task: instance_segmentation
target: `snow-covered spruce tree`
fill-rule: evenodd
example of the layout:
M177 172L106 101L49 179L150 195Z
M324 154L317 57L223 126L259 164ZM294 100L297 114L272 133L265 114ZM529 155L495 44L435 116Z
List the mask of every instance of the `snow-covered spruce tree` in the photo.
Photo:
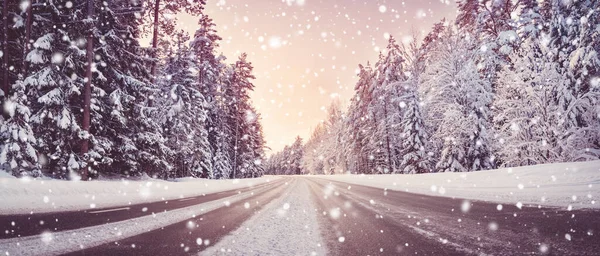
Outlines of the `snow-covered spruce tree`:
M438 22L434 24L430 32L424 37L420 46L419 52L423 59L424 62L431 58L430 54L435 46L437 45L438 41L447 28L450 23L444 18Z
M170 177L212 177L212 149L208 141L208 132L206 128L208 121L208 106L203 94L199 90L199 86L197 66L194 55L185 44L189 36L180 31L176 38L178 47L173 55L167 59L162 72L164 76L159 80L159 84L164 91L165 97L159 104L163 110L161 114L161 121L168 147L172 150L173 154L170 158L170 162L175 166Z
M215 168L219 167L227 167L221 170L215 169L215 173L220 173L224 179L232 178L233 172L233 153L235 148L234 141L235 132L232 119L233 115L232 106L234 99L232 96L232 92L233 88L231 83L234 70L231 66L221 65L222 69L218 79L214 94L214 98L212 112L215 128L214 131L214 139L217 144L215 144L217 148L213 149L214 153L220 151L223 155L220 159L220 161L227 161L227 163L214 163Z
M0 52L2 53L0 57L1 61L0 68L0 99L8 99L10 90L15 83L19 74L22 70L22 65L24 61L23 47L26 43L22 40L25 38L25 15L23 7L28 6L20 1L3 1L0 7L2 15L0 31ZM4 118L9 118L5 114Z
M154 78L157 74L157 63L160 57L164 56L165 52L161 52L161 43L164 48L168 48L169 42L167 38L175 35L176 31L175 29L177 20L174 16L178 13L184 11L194 16L201 15L205 4L205 0L142 0L143 6L146 11L142 12L143 23L152 26L142 26L142 32L146 35L152 34L151 49L152 56L157 60L151 63L151 74Z
M227 152L224 151L226 148L219 144L216 148L216 151L213 158L213 176L210 178L217 179L225 179L229 178L232 171L232 167L230 163L231 161L228 156Z
M94 77L92 83L91 121L90 138L92 148L84 157L84 161L92 163L92 167L101 168L106 172L112 172L127 175L139 175L146 173L152 176L165 177L165 170L172 168L166 158L170 153L170 149L165 146L165 140L162 136L159 124L152 120L152 110L149 106L149 99L158 91L149 81L150 76L147 66L149 60L144 58L138 41L140 20L131 9L136 9L138 3L126 1L95 2L95 19L92 25L95 50Z
M204 13L200 18L198 22L199 27L196 31L190 43L190 47L196 56L199 68L199 80L203 95L209 95L209 102L213 100L217 90L219 79L224 68L223 61L224 56L218 56L216 50L219 45L219 41L223 39L217 35L217 31L215 29L215 24L211 18Z
M0 137L3 145L0 149L0 168L17 177L24 176L31 176L36 177L41 175L37 152L35 149L36 139L31 128L30 121L31 110L30 112L28 99L25 93L26 87L20 76L11 88L8 99L4 102L3 108L8 118L0 128Z
M53 33L49 33L38 38L33 45L33 49L27 57L27 61L31 63L29 69L32 73L25 80L25 84L37 90L28 90L28 95L37 100L32 105L33 109L32 121L36 135L40 138L38 146L38 151L46 156L48 160L44 166L44 172L48 175L55 177L68 178L67 166L69 161L73 156L78 154L81 126L77 113L77 108L72 99L79 97L83 81L80 77L69 77L68 72L74 72L77 67L75 63L82 57L81 52L68 46L64 40L67 36L66 31L58 30Z
M596 11L600 6L600 2L587 0L577 1L561 1L553 0L542 3L542 12L545 20L548 25L546 34L542 35L541 41L551 49L554 62L559 63L559 72L566 75L569 81L568 92L562 92L558 96L562 108L568 135L561 141L571 154L568 158L573 161L597 159L600 155L600 118L598 105L600 101L600 88L597 75L600 71L600 57L598 53L600 48L600 31L596 28L600 21Z
M468 164L468 160L466 157L466 149L468 142L465 141L469 134L468 129L474 125L473 120L463 117L464 107L455 103L450 103L445 105L446 111L443 112L443 118L439 124L440 125L433 136L438 140L442 141L442 149L440 157L435 166L438 172L465 172L470 171ZM468 130L466 131L460 130L464 128Z
M196 31L193 38L190 43L190 47L196 56L198 68L198 78L201 93L204 95L209 105L209 122L207 126L207 130L209 135L209 142L212 147L213 157L213 175L211 178L221 179L230 177L233 172L230 157L231 149L229 140L231 137L231 129L228 125L226 118L228 114L226 106L227 102L224 92L230 81L231 69L228 70L223 63L224 59L222 55L217 55L216 50L221 39L217 34L215 28L215 24L209 16L203 14L200 18L198 23L199 27Z
M231 141L233 145L231 158L233 167L233 178L244 176L246 171L246 166L250 166L256 159L249 158L252 154L253 149L246 143L249 143L248 139L256 116L252 110L249 93L255 88L250 79L255 79L252 73L253 68L251 63L247 59L247 54L243 53L235 63L232 68L228 89L225 91L228 104L226 104L228 115L227 119L232 130L233 134Z
M522 7L517 19L516 26L517 32L522 42L528 39L533 39L537 40L541 39L542 32L544 31L544 20L541 10L542 6L540 4L537 0L523 0L522 3Z
M264 153L265 143L260 116L254 108L250 106L250 107L246 112L246 116L244 124L245 128L245 133L242 138L244 149L240 155L243 171L242 177L248 178L259 177L263 175L265 171L263 162L264 162L265 157Z
M420 48L420 53L423 57L423 64L424 68L423 72L419 77L417 88L418 94L423 104L421 110L425 126L425 133L433 136L442 118L442 112L438 110L435 105L430 104L436 100L437 95L435 87L431 87L439 82L437 76L426 75L425 72L436 72L436 69L428 68L431 65L435 65L439 64L437 57L438 53L436 49L441 46L443 39L444 41L450 23L443 19L434 25L431 32L424 38ZM440 157L443 140L439 140L429 136L427 141L428 149L432 155L432 159L439 159Z
M375 149L369 145L368 134L372 133L375 127L374 120L371 116L369 110L369 106L374 99L371 90L373 83L373 78L374 74L369 64L365 66L359 65L359 72L358 74L359 80L355 86L355 94L351 100L347 115L344 122L345 133L351 146L352 150L348 150L348 155L345 157L350 160L354 159L354 161L349 162L349 166L356 166L347 171L361 173L370 173L373 171L372 159L369 157ZM318 134L317 130L314 131Z
M323 124L319 123L312 132L310 137L307 141L304 146L304 152L302 160L302 168L305 173L316 174L324 174L324 165L323 161L324 157L322 152L324 140L326 138L327 134Z
M492 168L494 157L491 151L491 139L490 106L492 98L492 90L488 80L481 77L477 70L473 53L470 49L471 41L462 37L449 28L440 40L432 55L434 59L430 61L423 75L422 83L427 111L427 119L436 130L433 135L438 141L432 144L441 146L442 155L437 168L444 171L468 171ZM449 168L448 166L461 166L465 169ZM456 160L460 164L454 164Z
M422 173L431 171L430 165L431 157L426 151L428 138L425 127L421 109L421 103L418 96L418 88L422 74L425 68L426 52L423 48L419 47L416 36L413 36L412 40L409 45L403 47L404 58L406 61L405 69L406 79L403 85L404 90L399 99L402 108L404 112L401 122L402 135L400 141L401 146L400 152L401 160L398 168L395 172L404 173ZM432 40L431 37L427 40Z
M389 37L386 55L380 54L379 60L375 66L375 78L372 93L373 100L370 103L369 109L376 125L373 133L369 135L372 145L376 145L377 149L373 153L376 164L375 169L380 173L392 173L399 163L398 158L398 142L394 140L400 137L400 132L399 126L402 113L400 103L400 99L403 89L401 84L405 79L402 67L404 61L399 46L393 37Z
M343 115L340 102L335 99L327 109L327 118L323 124L327 135L322 140L321 147L319 151L323 159L323 166L325 174L334 174L345 170L345 165L342 153L344 153L340 150L342 135Z
M304 152L303 146L303 142L302 138L298 137L296 137L293 144L290 146L289 151L290 149L288 158L286 162L287 162L288 167L285 174L288 175L297 175L302 174L302 167L301 162Z
M426 150L426 138L425 129L419 103L415 93L411 96L407 97L408 102L402 122L403 133L402 138L402 150L401 152L402 160L400 164L399 172L404 174L425 173L431 171L430 162L430 158Z
M561 116L562 108L557 96L562 93L568 93L568 79L558 72L558 65L550 60L545 47L538 47L536 39L522 44L521 49L511 55L512 66L505 67L501 73L495 107L498 112L495 119L501 142L500 149L501 162L506 166L520 166L555 162L567 159L570 154L569 149L563 147L563 141L568 134L565 129L566 125L565 119Z
M36 26L31 27L30 36L33 42L28 48L25 59L28 69L24 84L28 87L27 94L31 101L31 118L32 128L38 139L36 148L43 160L43 171L45 175L58 178L70 178L69 174L78 172L80 142L82 138L80 123L81 119L80 110L77 100L80 96L84 81L83 75L78 75L84 68L85 51L81 50L82 43L72 44L77 38L71 38L81 32L83 25L81 18L81 14L78 10L65 8L65 1L47 2L43 4L35 4L33 10Z
M506 64L508 54L517 46L518 36L515 31L515 21L512 19L511 15L521 8L522 3L509 0L460 0L458 3L458 13L456 22L462 34L469 37L473 40L472 49L476 49L476 63L479 71L495 88L495 82L501 66Z

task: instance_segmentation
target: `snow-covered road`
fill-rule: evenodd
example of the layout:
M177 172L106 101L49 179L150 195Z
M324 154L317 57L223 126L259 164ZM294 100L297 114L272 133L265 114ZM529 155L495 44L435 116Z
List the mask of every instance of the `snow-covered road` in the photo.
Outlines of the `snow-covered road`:
M597 237L600 230L600 212L596 209L571 209L524 204L520 205L424 195L360 185L308 176L281 177L263 185L210 194L204 196L102 209L94 209L94 214L87 211L23 215L0 215L0 219L5 235L0 241L0 253L7 255L187 255L191 254L212 255L406 255L410 254L427 255L531 255L542 254L565 255L596 255L600 248ZM63 214L59 222L50 225L52 214Z

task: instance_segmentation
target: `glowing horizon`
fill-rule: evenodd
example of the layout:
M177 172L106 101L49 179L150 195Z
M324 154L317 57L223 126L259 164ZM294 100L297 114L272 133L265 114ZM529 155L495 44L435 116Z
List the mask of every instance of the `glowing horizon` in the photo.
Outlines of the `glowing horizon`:
M278 151L286 145L291 144L296 136L307 139L311 131L325 116L325 109L333 98L339 98L344 106L353 94L357 65L376 61L380 50L385 48L389 35L396 37L401 42L407 42L414 32L422 39L434 23L444 18L452 20L455 16L456 10L454 2L436 0L427 2L391 1L384 0L359 2L354 0L332 1L300 0L224 0L208 1L204 12L214 19L218 33L223 39L220 43L219 51L229 58L226 62L231 63L243 52L247 52L254 69L256 89L251 95L255 106L261 114L265 138L271 150L267 154ZM181 12L178 17L178 27L193 35L196 29L197 18Z

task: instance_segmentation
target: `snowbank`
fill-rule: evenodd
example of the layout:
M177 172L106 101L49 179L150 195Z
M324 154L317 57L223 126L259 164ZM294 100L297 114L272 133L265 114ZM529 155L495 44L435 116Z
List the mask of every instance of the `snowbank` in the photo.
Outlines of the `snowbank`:
M280 178L272 176L250 179L220 180L194 179L184 179L176 182L152 179L139 180L135 181L129 180L95 181L72 181L22 178L18 178L3 176L0 180L0 214L21 214L80 210L94 208L102 208L181 198L250 187Z
M408 175L320 175L316 177L337 181L386 189L439 196L451 197L516 204L528 204L564 207L568 209L577 208L600 208L600 161L564 163L531 166L464 173L439 173Z

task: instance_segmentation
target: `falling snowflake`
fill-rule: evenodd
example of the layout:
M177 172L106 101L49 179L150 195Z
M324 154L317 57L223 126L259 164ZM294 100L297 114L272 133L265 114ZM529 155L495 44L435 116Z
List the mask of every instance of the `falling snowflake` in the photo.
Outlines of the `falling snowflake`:
M194 229L196 227L196 223L190 220L190 222L189 220L186 224L186 227L189 229Z
M340 208L334 208L329 211L329 216L334 219L336 219L340 218L341 212Z
M497 231L499 227L497 223L495 222L490 222L488 225L488 229L491 231Z
M471 206L471 202L467 200L464 200L461 205L461 210L463 213L467 213L470 210Z
M384 5L380 5L379 8L379 12L384 13L387 11L387 7Z

